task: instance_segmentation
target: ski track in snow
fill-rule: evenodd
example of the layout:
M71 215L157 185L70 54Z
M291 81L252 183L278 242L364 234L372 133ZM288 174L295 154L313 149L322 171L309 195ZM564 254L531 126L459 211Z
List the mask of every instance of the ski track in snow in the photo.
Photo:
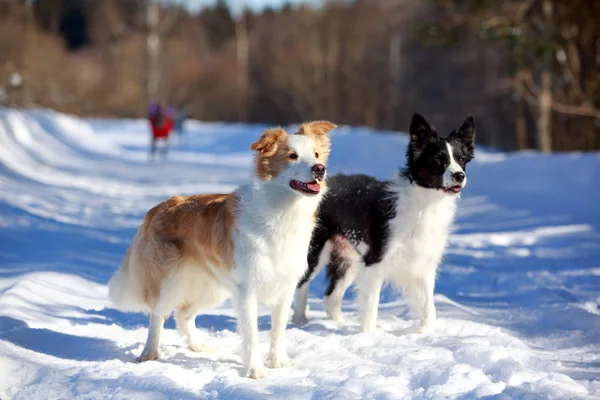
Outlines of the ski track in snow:
M309 324L302 326L288 325L288 347L293 367L271 371L266 379L255 381L243 378L234 314L229 302L195 319L202 338L218 349L214 355L189 352L175 331L172 318L166 324L159 361L136 364L133 359L141 352L146 337L147 315L117 312L108 301L106 282L119 265L128 244L147 210L170 195L229 191L250 178L251 162L249 147L265 127L188 121L187 144L174 144L167 161L147 164L148 129L145 120L83 120L46 110L0 110L0 380L0 399L137 399L258 398L417 399L526 398L587 399L600 398L600 155L574 153L545 156L533 152L505 153L477 149L477 158L468 168L469 182L460 202L458 217L437 282L435 300L440 321L433 335L408 334L412 321L408 308L396 289L383 290L377 333L358 333L357 310L350 290L344 303L345 324L326 320L321 301L326 282L322 276L311 284ZM341 127L334 133L329 172L367 173L386 180L404 161L405 135L375 134L370 129ZM268 309L261 308L259 323L262 352L266 355L270 322Z

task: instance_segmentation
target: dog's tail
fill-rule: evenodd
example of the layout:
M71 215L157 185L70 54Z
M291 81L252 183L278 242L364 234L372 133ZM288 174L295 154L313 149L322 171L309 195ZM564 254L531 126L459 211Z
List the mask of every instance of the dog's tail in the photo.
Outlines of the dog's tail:
M144 297L144 291L139 275L139 265L137 265L137 257L135 249L137 245L140 233L139 231L134 238L126 254L120 269L116 271L108 283L109 299L115 306L118 310L129 312L145 312L149 311L149 307L146 303Z

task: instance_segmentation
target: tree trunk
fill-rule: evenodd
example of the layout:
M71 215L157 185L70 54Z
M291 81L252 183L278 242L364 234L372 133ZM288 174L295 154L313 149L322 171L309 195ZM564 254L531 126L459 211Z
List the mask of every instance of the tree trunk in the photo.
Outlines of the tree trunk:
M524 111L524 104L520 94L516 101L516 109L515 130L516 138L515 142L517 150L523 150L527 148L527 125Z
M538 133L538 141L539 149L544 153L549 153L552 151L551 132L551 111L553 98L552 91L552 82L550 72L552 61L552 50L546 49L544 53L543 66L543 70L541 74L541 91L539 97L539 113L537 125ZM545 26L544 31L545 40L550 41L552 37L551 33L552 27L553 7L552 0L544 0L542 5L543 9L544 21Z
M160 39L159 30L160 6L157 0L148 0L147 11L147 36L146 41L147 55L146 94L146 104L154 100L159 100L160 90Z
M539 149L544 153L551 153L552 149L551 136L551 115L552 97L550 73L545 70L542 74L542 88L539 97L539 115L537 124L538 134L538 141Z
M388 95L389 99L388 114L388 121L387 128L391 130L395 128L396 116L398 113L398 90L401 78L401 52L402 38L400 33L396 30L391 34L389 46L389 68L390 84L388 84ZM398 29L395 26L394 29Z
M14 60L14 63L9 61L8 65L13 67L8 69L10 71L9 102L12 107L29 107L33 105L32 99L30 99L28 87L29 82L28 78L28 62L27 58L29 53L35 49L35 43L31 43L35 36L33 17L33 6L31 2L26 2L24 4L19 3L15 5L16 12L18 13L21 25L21 46L19 46L17 55Z
M247 30L245 20L245 16L242 14L237 21L235 26L236 40L236 55L238 71L238 82L240 97L241 97L239 106L240 108L240 121L247 122L248 118L248 98L249 94L248 69L248 60L249 56L248 51L248 43Z

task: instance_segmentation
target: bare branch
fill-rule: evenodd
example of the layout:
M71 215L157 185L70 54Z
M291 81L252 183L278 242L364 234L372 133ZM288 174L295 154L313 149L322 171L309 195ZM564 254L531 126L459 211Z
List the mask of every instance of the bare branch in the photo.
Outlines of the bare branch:
M541 92L540 88L536 86L532 79L530 74L522 74L521 79L516 78L514 82L516 91L523 96L527 103L538 108L539 104L538 96ZM597 109L588 104L580 105L570 105L562 103L553 102L551 106L552 110L559 113L569 115L574 115L588 117L600 118L600 109Z

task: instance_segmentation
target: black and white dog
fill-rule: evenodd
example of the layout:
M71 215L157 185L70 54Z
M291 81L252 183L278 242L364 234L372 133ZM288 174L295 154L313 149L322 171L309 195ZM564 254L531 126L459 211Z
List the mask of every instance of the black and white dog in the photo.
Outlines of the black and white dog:
M328 194L321 204L318 215L318 226L314 231L308 258L309 268L297 288L293 321L299 324L306 321L307 298L310 281L326 266L330 283L325 295L325 307L331 319L342 321L341 304L344 293L356 278L358 291L361 331L375 330L380 291L384 283L390 282L400 287L420 318L419 332L426 332L432 329L437 317L433 299L436 271L443 255L460 193L467 181L465 173L467 163L474 158L475 125L472 117L468 117L459 129L444 137L439 137L422 116L415 113L410 126L410 143L406 152L407 166L389 181L383 182L365 175L337 175L328 181Z

